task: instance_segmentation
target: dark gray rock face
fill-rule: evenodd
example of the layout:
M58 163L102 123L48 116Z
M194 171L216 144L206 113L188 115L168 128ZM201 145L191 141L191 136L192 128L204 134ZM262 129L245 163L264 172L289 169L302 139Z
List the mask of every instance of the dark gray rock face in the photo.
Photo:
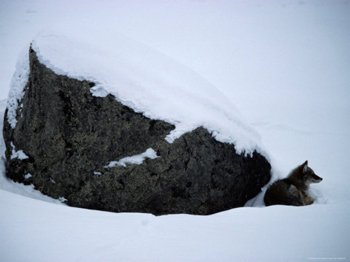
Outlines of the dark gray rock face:
M257 195L270 178L270 165L265 158L256 152L250 157L236 154L233 145L216 141L207 130L201 127L180 137L171 145L163 139L175 126L164 121L152 120L121 104L111 95L102 98L92 96L90 92L93 83L58 75L39 62L34 51L30 49L30 75L20 107L17 111L17 125L13 130L7 120L6 111L4 122L4 137L6 145L7 176L13 180L27 184L34 184L35 188L46 194L55 198L64 197L69 205L87 208L119 212L146 212L156 214L184 213L195 214L209 214L241 206L249 199ZM152 147L157 153L158 157L154 159L147 159L140 165L133 164L125 167L118 166L110 168L104 167L111 161L143 152ZM18 150L23 150L28 157L27 159L10 158L14 146Z

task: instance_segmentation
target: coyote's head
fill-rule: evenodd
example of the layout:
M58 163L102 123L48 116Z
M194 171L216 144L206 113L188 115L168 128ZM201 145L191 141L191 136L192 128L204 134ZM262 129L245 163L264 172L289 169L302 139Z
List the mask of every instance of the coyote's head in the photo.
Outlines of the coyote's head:
M305 182L306 184L317 183L318 183L322 181L322 178L316 175L314 171L308 166L308 161L304 161L306 162L302 164L300 168L301 168L301 174L302 178Z

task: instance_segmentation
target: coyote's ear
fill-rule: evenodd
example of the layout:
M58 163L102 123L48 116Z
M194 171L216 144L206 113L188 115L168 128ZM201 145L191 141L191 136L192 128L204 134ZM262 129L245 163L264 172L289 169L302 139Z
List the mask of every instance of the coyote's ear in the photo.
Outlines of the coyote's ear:
M306 160L302 165L303 174L304 173L306 173L308 169L308 160Z

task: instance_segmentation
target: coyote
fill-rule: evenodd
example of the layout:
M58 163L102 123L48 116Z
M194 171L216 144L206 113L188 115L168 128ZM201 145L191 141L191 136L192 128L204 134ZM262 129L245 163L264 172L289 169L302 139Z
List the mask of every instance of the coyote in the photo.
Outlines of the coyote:
M267 190L264 197L264 201L266 206L273 205L291 205L298 206L309 205L313 203L314 199L308 195L308 188L311 183L318 183L322 181L322 178L316 175L312 169L308 165L308 161L304 161L306 162L292 170L288 177L277 181L272 184Z

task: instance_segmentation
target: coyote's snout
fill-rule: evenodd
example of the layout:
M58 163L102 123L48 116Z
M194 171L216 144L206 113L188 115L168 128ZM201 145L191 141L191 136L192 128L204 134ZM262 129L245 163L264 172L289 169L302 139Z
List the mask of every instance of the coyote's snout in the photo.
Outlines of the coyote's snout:
M318 183L323 180L321 177L317 176L314 172L308 165L308 160L304 163L293 170L288 177L277 181L272 184L268 189L265 194L264 199L266 206L273 205L292 205L297 206L308 205L312 204L314 200L308 193L309 185L312 183Z

